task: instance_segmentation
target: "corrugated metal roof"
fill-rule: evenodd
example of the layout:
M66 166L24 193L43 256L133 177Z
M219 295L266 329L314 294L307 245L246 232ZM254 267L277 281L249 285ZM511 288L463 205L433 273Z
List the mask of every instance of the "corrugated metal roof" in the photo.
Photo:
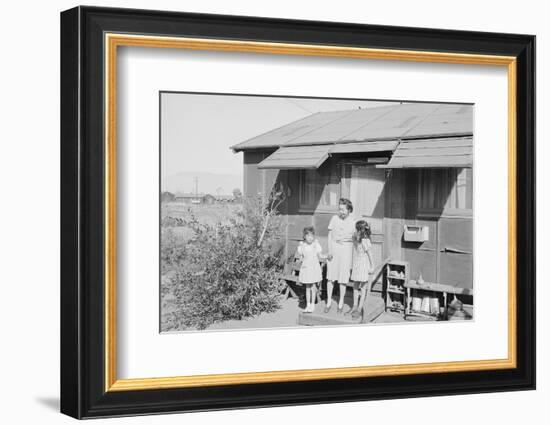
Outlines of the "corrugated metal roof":
M334 144L386 140L394 140L406 138L424 138L473 134L473 106L467 105L416 103L371 108L317 113L275 129L247 140L232 147L235 151L286 146L298 146L322 144Z
M415 168L420 167L424 168L449 167L471 167L473 163L473 148L472 137L451 137L447 138L405 140L400 143L387 164L381 165L377 165L378 168Z

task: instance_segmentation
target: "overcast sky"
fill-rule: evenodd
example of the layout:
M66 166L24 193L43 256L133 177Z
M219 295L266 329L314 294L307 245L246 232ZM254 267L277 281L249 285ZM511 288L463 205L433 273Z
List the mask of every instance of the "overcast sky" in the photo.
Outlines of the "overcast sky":
M390 103L386 102L269 97L218 95L171 93L163 93L161 97L161 134L162 174L163 178L182 172L207 172L225 174L242 174L242 153L235 154L230 150L231 146L275 128L320 111L340 110L382 106Z

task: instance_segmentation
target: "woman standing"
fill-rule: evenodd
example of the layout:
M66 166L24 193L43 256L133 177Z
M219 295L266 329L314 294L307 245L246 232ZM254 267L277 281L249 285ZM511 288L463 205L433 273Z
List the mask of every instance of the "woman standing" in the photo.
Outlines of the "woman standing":
M339 207L338 214L333 216L328 227L328 253L327 274L327 301L325 313L329 312L331 308L333 288L335 280L339 283L340 287L339 299L337 311L340 315L343 311L344 298L346 290L346 285L349 284L352 265L353 237L355 230L355 219L350 215L353 211L353 206L351 201L342 197L339 201Z

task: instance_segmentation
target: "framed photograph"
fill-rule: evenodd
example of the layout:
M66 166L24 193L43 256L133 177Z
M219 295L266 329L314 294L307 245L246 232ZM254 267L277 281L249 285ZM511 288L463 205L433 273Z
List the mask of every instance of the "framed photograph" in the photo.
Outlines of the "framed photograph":
M535 389L535 36L107 8L79 7L61 13L61 251L61 412L83 418Z

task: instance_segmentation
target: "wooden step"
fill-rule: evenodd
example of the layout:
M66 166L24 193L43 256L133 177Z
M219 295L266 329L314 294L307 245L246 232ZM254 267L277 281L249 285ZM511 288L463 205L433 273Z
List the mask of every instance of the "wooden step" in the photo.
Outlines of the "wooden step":
M372 322L385 311L385 303L383 299L379 296L370 296L366 298L364 307L363 318L362 323L368 323Z
M363 316L355 319L345 313L351 310L351 306L345 304L343 314L337 314L337 300L333 300L331 309L328 313L324 313L325 306L325 302L318 303L314 312L310 313L300 312L298 318L298 324L305 326L320 326L343 325L348 325L373 322L385 309L383 298L371 296L366 299L364 307Z

